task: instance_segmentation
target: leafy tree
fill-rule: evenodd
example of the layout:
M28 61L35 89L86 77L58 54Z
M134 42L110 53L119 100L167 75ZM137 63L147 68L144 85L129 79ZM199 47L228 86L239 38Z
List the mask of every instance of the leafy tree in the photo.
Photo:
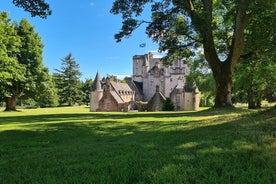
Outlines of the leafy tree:
M64 78L61 73L53 73L52 77L54 82L55 87L57 90L58 99L58 103L60 104L63 102L61 102L62 100L60 99L60 95L62 92L64 85L63 87L64 79Z
M44 82L48 80L48 70L44 66L42 62L42 54L43 46L41 42L41 39L38 34L34 32L34 27L30 25L26 19L22 19L18 25L10 23L6 13L1 13L1 23L0 28L1 32L0 37L1 47L0 51L1 55L0 63L1 67L0 71L1 81L0 79L1 86L0 91L2 100L5 100L6 104L6 110L16 110L16 102L19 97L27 99L28 98L32 98L37 101L42 93L45 89Z
M48 80L49 73L48 70L43 64L43 59L42 55L43 51L43 44L42 44L40 36L34 31L34 27L29 24L27 20L28 19L22 19L18 27L17 28L17 33L21 38L22 48L21 46L20 51L17 56L18 60L19 63L23 64L27 71L25 75L26 80L25 80L23 84L24 86L24 93L23 95L31 96L35 98L39 96L39 93L43 91L45 87L42 83Z
M16 110L15 107L17 98L20 96L21 92L17 84L21 81L25 80L25 75L26 70L23 64L20 64L17 59L16 54L20 52L21 42L20 37L18 36L16 31L15 24L12 24L10 19L8 18L8 14L4 12L0 12L0 101L6 101L6 110Z
M87 78L82 84L83 101L84 104L89 105L90 101L90 93L91 87L93 83L93 80L91 78Z
M275 46L276 48L276 33L275 35L276 19L275 15L276 13L275 7L273 11L265 10L261 13L253 17L251 21L248 26L247 31L245 42L245 51L249 53L252 56L250 57L243 58L243 62L239 64L235 72L236 79L234 87L235 100L239 102L248 102L248 108L253 109L261 107L261 102L264 98L264 94L265 90L270 90L271 92L269 101L272 97L272 95L276 90L276 78L275 74L276 66L275 60L276 54Z
M166 98L166 99L162 108L163 111L174 111L175 108L173 103L170 98Z
M79 63L78 65L70 52L68 55L61 60L62 64L61 69L56 69L57 73L54 74L55 83L57 84L57 88L59 89L58 94L59 94L60 104L64 104L65 103L70 106L75 104L78 103L80 104L82 100L81 82L80 80L81 74L79 70Z
M212 71L216 86L215 107L232 106L231 93L233 82L233 73L236 66L241 59L250 56L252 51L246 53L244 49L245 43L245 39L247 35L246 29L249 24L255 18L263 22L263 16L258 16L264 12L272 12L275 8L275 3L271 0L264 1L260 0L251 1L245 0L189 0L162 0L158 1L146 0L132 0L128 1L120 0L116 0L111 10L112 14L122 14L123 24L120 32L115 35L115 39L120 42L123 37L129 37L135 29L144 23L147 23L146 32L150 38L159 43L159 47L160 51L166 51L167 55L164 59L165 64L177 59L194 55L198 48L203 48L205 57ZM138 19L147 4L151 4L151 21L143 20ZM253 26L258 26L260 22L255 21ZM275 17L275 13L271 14ZM247 36L255 36L249 34Z
M47 79L44 83L44 87L45 85L43 92L40 96L38 100L38 106L43 107L54 107L58 106L58 99L59 101L58 91L56 87L53 79L51 75L48 75L47 77L48 81Z
M215 82L212 73L208 64L203 55L199 53L197 57L190 61L188 63L190 69L190 73L187 77L187 81L189 85L189 86L193 86L193 84L196 80L196 85L197 85L201 93L200 98L201 98L200 102L200 106L212 106L214 105L215 87Z
M256 52L254 57L248 59L244 62L240 63L236 69L235 75L234 96L234 100L237 102L248 102L248 108L251 109L261 108L261 101L267 98L270 102L273 98L273 94L276 90L276 77L275 73L276 69L276 64L274 60L275 56L274 52L268 54L260 53ZM265 96L265 93L269 90L271 91L270 96Z
M12 0L13 4L18 7L23 8L25 11L30 12L32 17L37 16L41 17L42 18L47 18L52 12L48 3L47 3L43 0Z
M265 82L263 78L262 77L264 67L262 67L262 63L258 61L254 60L251 61L245 64L245 62L240 64L237 68L238 73L237 71L236 79L234 87L234 98L236 102L248 102L248 108L251 109L260 108L261 106L262 94L265 88Z

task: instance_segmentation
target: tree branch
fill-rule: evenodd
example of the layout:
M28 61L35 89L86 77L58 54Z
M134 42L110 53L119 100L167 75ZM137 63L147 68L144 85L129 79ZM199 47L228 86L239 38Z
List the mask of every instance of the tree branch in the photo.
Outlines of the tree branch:
M231 68L233 69L239 60L244 47L244 31L248 23L251 16L251 15L246 13L247 10L249 5L249 0L247 3L247 0L242 0L240 4L238 5L239 7L237 11L234 27L234 32L233 34L231 47L227 60L229 60L231 63Z
M245 54L241 55L238 61L238 63L239 63L252 57L255 56L256 53L252 51L249 52Z

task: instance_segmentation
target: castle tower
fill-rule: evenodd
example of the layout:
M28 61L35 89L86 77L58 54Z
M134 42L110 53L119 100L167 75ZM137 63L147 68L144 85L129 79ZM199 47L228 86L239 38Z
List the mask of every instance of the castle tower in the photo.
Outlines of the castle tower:
M192 110L196 111L199 111L200 101L200 92L195 82L194 81L193 88L193 100L194 104L192 105L194 105L194 109Z
M142 82L143 72L143 66L145 61L143 56L139 55L135 55L134 57L133 55L133 77L134 81L141 82Z
M99 102L103 95L103 91L101 87L101 81L99 73L97 72L96 76L93 82L93 85L91 86L90 95L90 112L97 111L97 110L99 107Z

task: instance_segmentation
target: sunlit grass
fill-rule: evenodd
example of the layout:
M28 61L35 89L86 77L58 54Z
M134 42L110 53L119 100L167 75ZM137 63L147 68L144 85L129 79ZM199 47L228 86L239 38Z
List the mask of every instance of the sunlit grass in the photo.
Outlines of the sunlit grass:
M167 112L109 113L89 112L89 107L65 107L61 108L29 109L22 109L18 112L0 112L0 183L276 183L276 144L275 109L268 111L250 111L245 109L205 110L198 112Z

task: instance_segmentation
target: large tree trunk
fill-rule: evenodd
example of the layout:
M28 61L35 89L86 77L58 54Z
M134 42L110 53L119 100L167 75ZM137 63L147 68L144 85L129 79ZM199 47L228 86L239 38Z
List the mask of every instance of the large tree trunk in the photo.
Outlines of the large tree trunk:
M5 101L6 102L6 106L5 111L16 111L16 104L18 97L17 96L13 96L11 97L7 97Z
M233 106L231 98L231 92L233 83L233 79L232 70L229 64L225 62L224 62L220 64L220 69L218 70L213 70L213 74L216 84L216 94L215 103L214 107L231 107Z
M208 62L213 72L213 74L216 84L216 96L215 103L214 107L220 107L233 106L231 99L231 90L233 83L233 71L240 58L242 51L244 47L244 31L248 22L250 18L250 14L247 14L247 10L249 6L250 2L245 0L239 2L237 8L231 45L230 48L227 59L225 61L221 61L218 56L216 49L213 32L213 22L212 24L213 16L213 1L209 0L203 0L204 17L198 15L196 10L190 9L191 13L191 17L196 29L199 31L202 36L203 45L205 58Z

